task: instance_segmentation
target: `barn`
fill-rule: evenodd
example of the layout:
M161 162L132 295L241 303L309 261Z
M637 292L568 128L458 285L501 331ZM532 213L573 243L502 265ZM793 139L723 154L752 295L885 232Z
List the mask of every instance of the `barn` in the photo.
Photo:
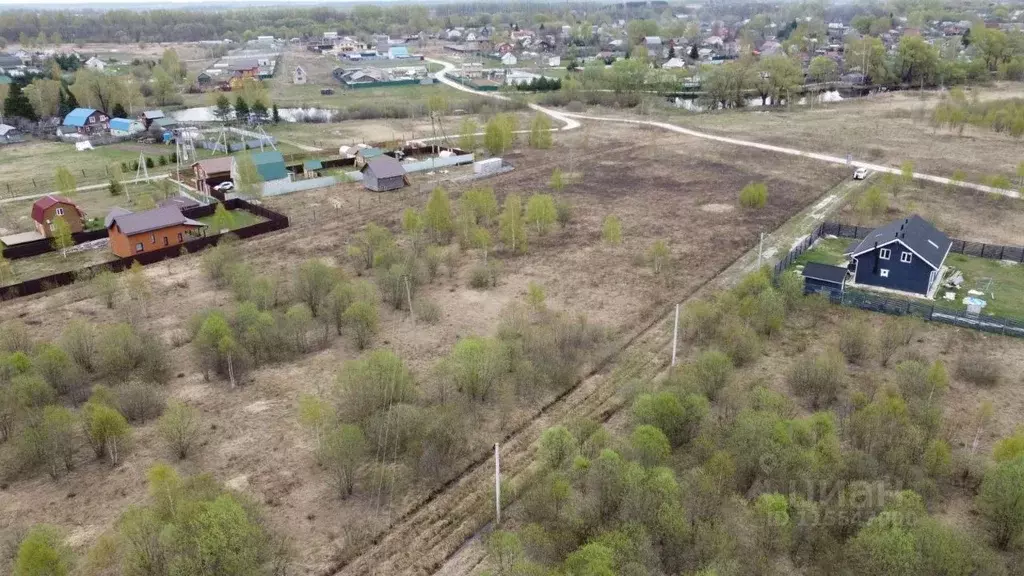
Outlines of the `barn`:
M361 169L365 188L379 192L399 189L409 184L408 176L400 162L391 156L382 155L369 159Z

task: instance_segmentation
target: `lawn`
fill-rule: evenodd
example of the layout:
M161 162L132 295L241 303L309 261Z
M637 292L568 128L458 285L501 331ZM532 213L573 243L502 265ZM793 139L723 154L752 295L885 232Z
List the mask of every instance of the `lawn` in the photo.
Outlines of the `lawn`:
M838 265L848 259L842 254L853 239L841 238L821 238L812 247L797 258L794 263L800 265L804 265L808 263L815 263L831 265Z
M232 216L231 230L238 229L262 222L266 221L266 219L251 213L245 210L233 210L228 213ZM210 233L214 233L219 232L211 229L214 223L214 215L202 217L197 220L211 227Z
M956 254L949 254L945 263L949 268L961 271L965 281L957 292L956 300L951 303L940 298L936 300L946 305L954 304L956 308L965 308L961 301L968 295L968 290L984 291L984 296L978 296L988 303L982 312L991 315L1024 320L1024 268L1019 264L991 259L987 259ZM946 291L940 287L938 293L939 297ZM952 272L947 272L946 279Z
M317 107L341 109L365 106L386 107L403 107L416 104L425 105L431 96L442 95L451 100L460 95L459 91L440 83L429 85L409 85L375 88L346 88L340 83L295 85L289 81L275 80L270 83L270 99L280 107ZM321 88L331 88L336 92L332 95L320 95Z
M78 270L93 265L112 261L118 258L105 246L96 249L70 253L65 257L58 251L50 252L36 256L9 260L13 274L13 278L4 278L3 285L16 284L27 280L44 277L57 273Z

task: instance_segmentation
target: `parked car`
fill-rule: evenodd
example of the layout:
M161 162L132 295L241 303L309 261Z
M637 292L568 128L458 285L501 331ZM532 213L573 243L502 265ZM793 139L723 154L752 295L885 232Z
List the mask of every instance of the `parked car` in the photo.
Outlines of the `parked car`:
M234 189L234 184L230 181L225 181L215 186L213 190L223 192L229 191Z
M853 176L854 180L863 180L867 178L870 173L867 168L858 168L855 172Z

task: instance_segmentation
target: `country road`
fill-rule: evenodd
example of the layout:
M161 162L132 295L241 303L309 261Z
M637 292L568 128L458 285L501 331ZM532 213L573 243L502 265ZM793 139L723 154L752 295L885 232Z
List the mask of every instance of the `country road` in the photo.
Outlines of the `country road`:
M901 169L835 156L817 152L810 152L792 148L721 136L686 128L665 122L599 116L562 112L531 103L529 107L564 123L563 131L576 129L581 125L576 119L600 122L611 122L651 126L690 136L738 146L752 148L794 156L800 156L834 164L847 165L853 168L866 168L872 171L901 175ZM958 181L948 178L929 174L914 172L913 178L949 186L954 186L1016 198L1020 198L1020 193L1016 191L996 188L980 184ZM428 58L428 61L445 67L434 76L441 82L458 90L486 97L508 100L507 96L499 94L474 90L447 77L447 73L455 69L455 65L445 61Z

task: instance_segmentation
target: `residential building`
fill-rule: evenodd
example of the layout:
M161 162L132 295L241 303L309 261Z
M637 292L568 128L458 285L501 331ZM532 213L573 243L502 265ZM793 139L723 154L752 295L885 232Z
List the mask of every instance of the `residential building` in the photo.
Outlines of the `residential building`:
M136 213L132 213L122 209L106 220L110 249L116 255L123 258L183 244L193 237L197 236L205 225L195 220L185 217L177 206L170 205Z
M409 180L404 168L399 161L390 156L380 155L368 160L360 170L363 175L364 187L369 190L380 192L399 189L409 184Z
M227 69L230 74L235 77L248 78L257 78L259 75L259 62L255 59L245 59L232 62L228 65Z
M145 125L138 120L122 118L112 118L109 121L110 134L114 136L129 136L145 131Z
M943 263L952 245L948 237L918 215L912 215L907 218L901 218L876 229L865 238L854 242L845 252L852 260L851 266L857 284L886 288L930 297L941 279Z
M290 174L287 170L282 154L275 150L252 153L251 158L263 182L267 182L290 178ZM231 175L233 180L238 182L237 162L234 162L231 169Z
M166 118L166 117L162 110L149 110L141 113L138 118L144 125L145 129L149 129L155 120Z
M105 131L108 127L109 116L101 111L89 108L76 108L66 115L62 123L63 126L75 128L79 132L85 132L92 133L101 131Z
M299 85L303 85L307 83L307 78L306 71L301 66L297 66L293 72L293 83Z
M517 64L517 59L515 55L511 53L506 53L501 56L501 63L505 66L513 66Z
M44 237L53 237L53 222L58 218L63 218L73 234L83 231L84 227L83 220L84 214L75 203L64 197L57 195L47 195L35 201L32 206L31 215L38 233Z

